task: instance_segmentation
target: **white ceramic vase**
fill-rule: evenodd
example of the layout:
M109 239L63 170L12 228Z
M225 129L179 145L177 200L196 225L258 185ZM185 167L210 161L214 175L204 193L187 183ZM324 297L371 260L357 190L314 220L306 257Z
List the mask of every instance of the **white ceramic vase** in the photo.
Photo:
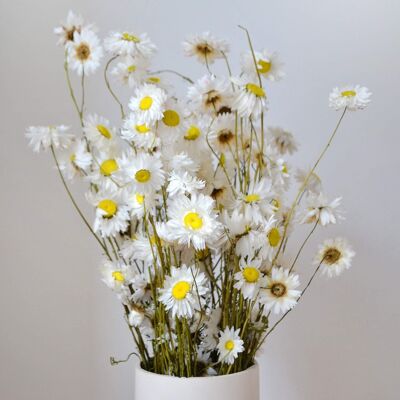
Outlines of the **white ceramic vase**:
M134 400L226 400L260 400L259 375L259 368L257 364L244 371L229 375L209 377L200 377L182 378L156 374L144 370L137 366L135 370L135 377Z

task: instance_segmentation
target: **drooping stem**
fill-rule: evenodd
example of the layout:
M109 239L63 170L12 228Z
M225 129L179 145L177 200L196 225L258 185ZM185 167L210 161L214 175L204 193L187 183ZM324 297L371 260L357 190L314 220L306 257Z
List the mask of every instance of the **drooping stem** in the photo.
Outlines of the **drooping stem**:
M107 249L103 244L100 239L93 230L91 226L83 214L70 191L62 173L54 150L54 148L51 144L51 151L55 162L57 167L58 172L64 187L70 199L76 210L89 230L95 238L100 245L111 262L113 260L112 259Z
M83 115L77 101L72 85L69 72L68 66L68 62L67 57L65 57L64 68L68 89L75 108L78 114L80 121L82 127L83 125Z
M149 73L152 75L156 75L162 73L169 73L174 74L178 76L184 80L185 80L191 84L194 84L194 81L188 77L183 75L180 73L176 71L169 69L162 69L164 70L160 70Z
M107 88L112 96L119 106L120 107L121 117L123 120L125 117L124 107L111 87L111 85L109 81L107 73L108 73L108 69L111 63L118 58L118 55L116 55L112 57L107 63L104 70L104 77Z

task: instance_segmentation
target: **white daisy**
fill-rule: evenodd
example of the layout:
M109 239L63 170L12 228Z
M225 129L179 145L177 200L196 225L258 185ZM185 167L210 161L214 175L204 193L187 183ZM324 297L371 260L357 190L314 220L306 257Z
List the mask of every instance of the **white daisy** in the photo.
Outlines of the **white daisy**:
M254 300L258 294L260 286L266 286L266 279L260 270L261 264L261 259L256 258L246 263L244 259L240 259L240 272L235 273L234 277L236 282L234 286L237 289L241 291L244 298Z
M174 99L170 98L165 104L165 108L162 119L158 122L157 133L165 145L169 145L177 141L181 135L183 128L183 109L179 103L179 102Z
M160 189L164 182L165 178L161 160L156 156L145 153L139 153L134 157L128 157L123 162L123 173L126 181L130 186L131 189L137 193L146 194L154 192Z
M106 50L115 55L136 57L139 56L146 58L150 57L156 52L157 48L151 41L146 33L144 33L137 35L131 32L112 32L104 41L104 43Z
M116 66L111 70L111 74L117 78L122 84L134 89L139 86L143 83L146 77L147 71L149 64L147 60L143 58L133 57L128 56L124 58L121 62L118 62Z
M129 293L128 285L131 278L131 271L129 266L122 262L114 262L107 260L103 262L101 268L102 280L109 288L118 293L122 293L127 294Z
M113 189L115 190L121 187L121 183L120 177L122 173L121 170L121 161L118 153L111 151L109 152L102 152L95 155L92 151L93 160L92 167L92 171L88 174L87 179L92 183L101 187L102 188Z
M223 78L218 78L213 75L206 75L201 78L193 85L188 88L188 93L187 95L193 110L199 112L215 114L221 114L231 111L232 93L230 82Z
M196 250L203 250L207 245L211 245L219 239L223 232L222 224L217 221L217 215L213 210L215 202L211 197L200 194L193 194L190 199L185 196L177 196L171 200L168 209L168 214L171 219L167 222L167 226L170 240L178 241L179 244L193 245Z
M261 304L265 305L266 311L270 310L276 314L283 313L291 309L295 306L302 291L296 289L300 286L299 277L295 274L290 274L288 270L280 267L273 267L271 271L271 275L267 277L267 288L260 288L259 300Z
M251 78L244 77L232 79L235 84L239 87L232 105L232 108L238 111L239 115L242 117L251 117L257 118L263 111L267 110L267 99L265 91L262 87L252 81Z
M79 32L75 30L74 35L74 40L67 43L67 57L69 68L76 71L80 75L84 74L88 75L96 71L100 65L100 61L103 55L103 51L97 36L91 29L83 29Z
M82 139L76 141L66 150L60 155L59 160L60 169L63 171L64 176L68 179L72 180L77 176L81 176L85 174L89 169L91 165L92 161L92 156L87 150L87 143Z
M84 25L84 21L82 15L76 14L70 10L67 15L66 21L61 23L62 24L54 29L54 33L58 36L58 40L57 45L64 45L68 42L73 40L75 31L80 32Z
M116 133L115 127L114 129L108 120L95 114L93 115L88 115L84 120L84 124L83 129L84 133L90 144L94 146L100 150L106 150L115 143Z
M186 172L180 172L172 171L169 176L168 180L168 184L167 191L170 196L180 195L188 193L191 194L204 188L205 186L205 181L200 180Z
M339 238L329 239L323 242L323 243L319 248L318 254L316 256L314 262L317 265L321 264L322 268L322 273L327 275L329 277L338 276L345 270L350 268L351 266L352 259L355 255L355 253L351 247L345 239Z
M139 233L131 240L125 241L121 249L121 253L124 258L128 260L142 261L146 264L150 264L153 263L155 258L158 259L157 247L157 243L156 236L150 233L150 237L144 234Z
M266 50L261 51L263 52L253 52L256 60L257 68L255 65L253 55L250 51L243 54L242 57L242 69L245 74L254 78L258 78L258 74L264 78L270 81L277 81L286 76L282 69L283 63L279 59L279 55L275 52L271 53Z
M136 303L139 302L143 304L149 303L151 299L151 294L150 277L143 273L137 273L133 275L130 281L131 286L133 290L133 294L131 296L131 300Z
M271 190L271 185L266 178L263 178L257 182L251 182L250 186L246 194L240 194L238 200L238 205L240 205L247 220L252 221L256 224L262 222L266 217L271 216L274 212L274 207L272 203L270 198Z
M130 100L129 107L137 116L140 123L149 126L163 118L163 113L165 110L165 103L167 99L167 95L165 91L152 84L145 84L135 90L135 95Z
M330 202L328 200L322 193L317 194L311 194L308 198L308 208L304 211L300 221L300 223L314 223L318 220L319 223L323 226L330 224L334 224L337 222L337 218L341 216L340 215L337 209L340 205L342 197L337 198Z
M217 347L218 343L218 337L219 331L218 326L220 322L221 318L222 312L221 308L213 308L205 323L205 327L201 334L201 342L200 346L202 350L208 351L212 351Z
M240 208L235 208L231 214L226 210L223 211L221 215L221 219L229 233L231 237L241 236L245 234L249 228L250 222L246 216L238 209Z
M192 318L194 311L201 310L201 305L203 302L202 296L205 296L208 292L207 281L204 273L200 272L195 266L189 267L183 265L179 268L175 267L171 267L170 275L166 277L163 287L160 290L160 295L159 300L164 304L167 311L171 311L172 315L172 318Z
M347 107L348 110L353 111L364 109L370 102L371 92L365 87L358 85L350 85L342 87L335 87L332 91L329 96L329 106L337 110Z
M208 32L204 32L203 34L199 35L194 35L189 38L185 41L183 43L184 54L187 56L195 56L198 60L200 62L204 64L212 64L215 59L219 59L224 57L229 51L229 45L227 41L221 39L217 39Z
M306 194L312 194L317 195L321 192L322 188L322 184L321 179L315 172L313 172L308 179L305 189ZM302 185L304 184L309 174L309 171L298 169L295 176L296 180Z
M154 214L155 210L154 208L157 203L157 198L154 193L145 194L133 191L129 191L127 195L127 204L130 210L132 216L139 218L142 218L146 212L147 213Z
M87 193L87 199L92 205L96 207L96 216L93 228L95 232L99 232L102 237L116 236L119 232L125 232L128 226L130 219L127 206L120 192L113 190L102 190L96 193L91 192Z
M32 126L27 129L25 135L29 140L29 144L32 148L34 152L38 152L42 150L46 151L52 146L57 149L59 148L64 149L69 147L71 143L74 138L74 135L68 132L70 128L63 125L57 126L40 126L34 127Z
M226 152L234 151L235 147L235 143L237 139L236 135L235 116L232 114L222 114L217 117L212 124L209 131L208 136L209 141L215 151L223 153Z
M298 150L297 144L293 136L293 134L279 127L269 127L267 131L267 138L269 139L269 143L280 153L278 154L284 155L288 153L291 154Z
M141 307L137 305L131 305L129 310L128 321L130 326L136 327L140 326L143 322L145 317L144 309Z
M227 326L224 331L220 331L220 335L218 345L217 347L219 355L219 362L229 364L229 365L233 364L240 353L244 351L244 341L240 337L239 333L240 329L235 330L234 326L230 328Z
M154 127L150 127L145 124L142 124L139 122L137 114L131 112L127 119L124 120L123 128L121 131L121 137L129 142L134 143L136 147L142 148L146 150L151 149L158 146L160 141L156 136L154 132Z

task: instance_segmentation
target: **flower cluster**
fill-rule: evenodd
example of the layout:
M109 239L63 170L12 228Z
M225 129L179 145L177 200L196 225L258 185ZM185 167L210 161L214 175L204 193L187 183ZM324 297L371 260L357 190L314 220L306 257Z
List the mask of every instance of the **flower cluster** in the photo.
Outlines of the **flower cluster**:
M194 376L238 372L252 365L258 350L275 327L296 305L320 269L329 277L338 275L350 267L354 252L344 239L325 240L315 257L315 269L301 289L298 266L302 250L315 229L337 223L342 217L340 210L341 197L329 198L324 194L321 181L316 172L320 157L312 169L295 171L288 159L299 147L292 133L280 127L267 127L265 123L269 103L268 88L284 77L283 64L276 52L254 50L246 30L250 50L242 54L239 72L234 76L229 62L229 44L206 33L190 37L183 44L185 55L194 57L204 65L206 74L195 81L176 72L187 85L186 94L178 96L163 76L168 70L152 73L149 68L156 48L147 35L131 31L113 32L101 44L93 24L86 24L82 18L70 12L66 22L54 30L64 48L67 83L82 126L80 137L72 135L66 126L30 127L26 132L34 151L50 149L65 187L73 200L68 181L80 179L87 183L86 199L94 208L93 224L87 221L75 200L74 204L102 249L101 273L103 281L119 298L144 368L159 373L180 376ZM104 74L107 88L121 110L121 120L116 125L106 118L87 111L83 90L81 103L72 84L70 69L79 75L84 90L86 76L98 70L103 53L109 55ZM333 108L342 110L341 120L346 112L365 108L370 100L370 91L357 85L335 88L328 98ZM130 98L128 105L122 104L108 78L109 68L112 76L129 90ZM289 242L290 235L298 224L310 224L312 230L299 245ZM212 71L213 64L219 60L227 65L227 76L217 76ZM288 193L289 185L297 185L297 195L292 200ZM322 156L337 133L335 129Z

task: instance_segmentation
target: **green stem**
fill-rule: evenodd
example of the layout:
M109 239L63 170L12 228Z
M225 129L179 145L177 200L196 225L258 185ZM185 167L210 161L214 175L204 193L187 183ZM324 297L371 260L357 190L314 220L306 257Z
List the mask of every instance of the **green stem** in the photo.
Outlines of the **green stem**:
M104 77L106 85L110 93L117 103L119 105L122 119L126 118L125 117L124 107L123 106L121 102L118 98L115 93L112 89L107 75L108 69L110 65L114 60L118 58L118 55L114 56L107 62L107 63L104 70Z

